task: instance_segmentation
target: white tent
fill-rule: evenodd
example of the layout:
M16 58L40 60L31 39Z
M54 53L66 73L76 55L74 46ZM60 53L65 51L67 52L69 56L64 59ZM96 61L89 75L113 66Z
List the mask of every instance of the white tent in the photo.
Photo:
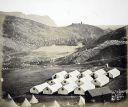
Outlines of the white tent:
M77 86L77 84L75 83L72 83L68 84L62 87L58 90L58 94L61 94L66 95L72 92L73 90L74 92L74 90Z
M45 82L45 83L35 86L30 89L30 93L37 94L41 93L42 91L43 93L43 89L47 87L48 85L49 87L49 84Z
M120 71L118 69L114 68L114 69L108 71L109 76L110 78L114 78L120 75Z
M35 104L39 102L38 99L37 100L33 94L32 97L30 101L30 103Z
M7 97L8 100L12 100L12 98L9 93Z
M95 89L95 85L88 81L89 82L86 82L82 85L78 87L75 88L74 93L74 94L83 95L84 95L85 91L92 89Z
M22 107L30 107L31 105L29 101L28 101L26 97L24 101L21 106Z
M91 81L89 82L93 81L93 78L90 76L88 75L84 77L77 80L76 83L77 85L81 85L85 83L86 82Z
M65 78L76 77L80 74L80 72L76 70L73 71L65 75Z
M42 107L45 107L44 103Z
M79 106L85 106L85 100L81 95L78 103Z
M101 69L98 70L94 72L94 77L97 78L101 76L102 75L106 75L107 74L105 70Z
M51 107L60 107L60 104L55 100L52 105Z
M78 78L81 78L89 75L90 76L94 73L90 70L87 70L78 75Z
M1 82L5 81L3 80L5 79L1 78Z
M43 94L53 94L58 91L58 89L62 87L62 84L60 83L58 83L47 87L43 90Z
M94 80L93 82L96 86L100 86L101 87L107 84L108 82L109 84L109 78L107 76L103 75L99 77Z
M72 83L78 80L78 78L76 77L72 77L68 78L64 80L60 83L62 83L62 85L66 85L70 83Z
M60 78L64 78L64 76L68 73L66 71L63 71L59 72L53 75L52 78L53 79Z
M50 85L53 85L59 83L60 83L64 80L63 76L62 78L58 78L48 81L49 86Z
M14 101L12 98L11 100L7 101L7 103L8 107L19 107Z

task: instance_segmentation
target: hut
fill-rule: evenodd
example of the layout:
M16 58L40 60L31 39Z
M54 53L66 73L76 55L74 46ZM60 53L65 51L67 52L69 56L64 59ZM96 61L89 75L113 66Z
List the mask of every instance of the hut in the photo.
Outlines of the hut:
M89 75L90 76L94 73L90 70L87 70L83 72L78 75L78 78L81 78Z
M75 83L72 83L68 84L62 87L58 90L58 94L68 95L70 93L74 91L74 90L77 86L77 84Z
M101 87L107 84L108 82L109 84L109 78L105 75L103 75L99 77L94 80L93 83L94 84L97 86L100 86Z
M49 86L50 85L53 85L59 83L60 83L64 80L63 76L62 78L58 78L48 81Z
M65 75L65 78L75 77L79 77L77 76L81 73L79 71L75 70Z
M79 106L85 106L85 100L81 95L78 103Z
M97 78L101 76L102 75L106 75L107 74L105 70L101 69L98 70L94 72L94 77Z
M49 87L49 84L45 82L45 83L35 86L30 89L30 93L34 94L38 94L44 91L42 90L47 87L48 85Z
M62 85L61 83L58 83L47 87L44 89L43 90L43 94L53 94L57 92L60 87L61 89Z
M22 107L30 107L31 105L29 101L27 99L26 97L21 106Z
M36 98L33 94L32 97L30 101L31 104L35 104L39 102L37 98L36 100Z
M104 87L102 88L98 88L86 91L85 94L85 102L100 102L111 101L112 92L108 87Z
M63 71L59 72L53 75L52 78L53 79L60 78L64 78L64 76L68 73L66 71Z
M64 80L60 83L62 83L62 85L66 85L70 83L74 83L79 79L76 77L71 77L69 78L68 78Z
M79 85L81 85L85 83L86 82L91 81L89 82L93 81L93 78L90 76L88 75L84 77L77 80L76 79L76 84Z
M93 89L95 89L95 85L88 81L89 82L86 82L82 85L75 88L74 93L74 94L83 95L84 95L85 91Z
M120 71L118 69L114 68L114 69L108 71L108 74L110 78L114 78L120 75Z

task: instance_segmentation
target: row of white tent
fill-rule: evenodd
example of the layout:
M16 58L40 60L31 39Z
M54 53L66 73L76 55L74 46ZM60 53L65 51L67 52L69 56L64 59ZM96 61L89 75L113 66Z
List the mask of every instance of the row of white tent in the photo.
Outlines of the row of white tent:
M22 107L28 107L33 106L30 104L35 104L39 102L37 98L36 100L36 98L33 94L32 97L30 101L26 100L28 99L26 97L21 105L21 106ZM8 95L8 100L7 104L8 102L8 107L20 107L19 104L18 106L9 94ZM78 103L79 106L84 106L85 104L85 100L81 95ZM55 100L51 106L52 107L61 107L59 103ZM70 106L69 102L67 105L68 106ZM45 107L44 103L42 106L43 107Z
M35 104L39 102L37 98L33 95L32 96L32 97L30 101L26 100L28 99L26 97L21 105L21 107L30 107L32 105L30 104ZM9 107L20 107L20 106L16 104L12 97L11 98L10 94L8 94L7 103Z
M57 73L52 76L52 80L49 81L39 85L35 86L30 89L30 93L37 94L41 93L46 94L53 94L57 92L59 93L57 94L62 94L66 95L74 91L74 94L84 95L85 91L93 89L97 86L101 87L107 84L108 82L109 84L109 78L114 78L120 75L120 71L118 69L114 68L115 69L109 70L108 72L104 71L106 70L100 69L94 72L90 71L92 70L87 70L81 73L80 72L76 70L69 73L65 72L67 71L62 71ZM108 76L105 75L109 74L108 75Z

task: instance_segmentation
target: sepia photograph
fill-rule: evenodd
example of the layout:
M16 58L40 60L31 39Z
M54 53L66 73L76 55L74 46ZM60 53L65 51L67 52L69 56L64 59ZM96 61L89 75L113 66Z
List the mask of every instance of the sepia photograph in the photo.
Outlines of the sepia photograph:
M104 107L126 107L128 103L127 98L128 91L127 86L128 77L127 74L127 57L128 21L128 16L127 12L128 8L128 0L0 0L0 72L0 107Z

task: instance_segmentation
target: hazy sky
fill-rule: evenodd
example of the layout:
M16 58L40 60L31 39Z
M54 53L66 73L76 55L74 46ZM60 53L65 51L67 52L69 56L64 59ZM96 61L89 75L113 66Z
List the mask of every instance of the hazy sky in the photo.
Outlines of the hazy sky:
M28 14L47 15L53 19L58 26L62 26L71 24L72 23L77 23L82 21L83 22L87 24L100 25L104 25L108 24L115 25L124 25L128 24L128 0L0 0L0 11L19 11Z

